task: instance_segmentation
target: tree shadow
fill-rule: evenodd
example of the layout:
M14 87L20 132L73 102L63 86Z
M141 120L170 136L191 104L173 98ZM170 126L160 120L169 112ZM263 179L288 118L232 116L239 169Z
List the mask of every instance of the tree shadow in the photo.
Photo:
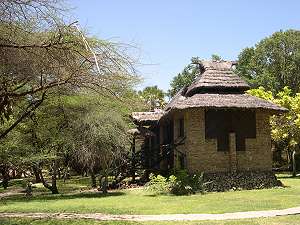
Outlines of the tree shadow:
M105 194L98 192L86 192L82 193L78 193L62 194L57 194L43 193L38 195L34 195L30 197L26 197L25 195L19 196L21 195L16 195L4 197L0 200L4 202L6 201L11 202L11 201L18 202L28 202L32 201L57 200L67 200L71 199L90 198L102 198L119 196L126 195L126 193L122 192L110 192L106 194Z

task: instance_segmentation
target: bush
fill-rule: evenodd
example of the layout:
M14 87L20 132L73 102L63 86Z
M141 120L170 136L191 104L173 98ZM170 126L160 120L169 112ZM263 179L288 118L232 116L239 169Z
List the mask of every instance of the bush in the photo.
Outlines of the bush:
M150 180L147 184L146 182L145 188L146 190L155 194L166 194L170 192L170 183L168 179L167 178L160 175L155 176L154 174L150 174Z
M203 194L204 194L205 189L205 185L203 177L203 173L199 174L197 174L189 175L186 170L181 170L176 173L176 183L175 181L171 189L171 193L177 195L185 195L194 194L199 192Z
M160 175L154 176L156 175L151 174L150 177L150 181L145 185L145 189L155 194L165 194L170 193L176 195L188 195L198 193L196 192L204 193L206 183L204 183L203 174L203 173L199 174L189 175L186 170L181 170L176 173L176 175L172 175L167 178Z

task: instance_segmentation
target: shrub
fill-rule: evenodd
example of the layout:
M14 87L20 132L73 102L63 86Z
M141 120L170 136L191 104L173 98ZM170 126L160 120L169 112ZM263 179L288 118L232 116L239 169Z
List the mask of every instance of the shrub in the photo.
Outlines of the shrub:
M153 193L154 194L166 194L170 192L170 183L167 178L160 175L155 176L154 174L150 174L150 180L147 184L146 182L145 188L146 190Z
M172 175L167 178L160 175L154 176L156 175L150 174L150 181L145 185L145 189L155 194L164 194L171 193L175 195L188 195L198 193L196 192L204 193L206 184L204 181L203 177L203 173L199 174L189 175L186 170L181 170L176 172L176 175Z
M176 176L177 178L175 184L174 183L171 189L171 193L175 194L176 195L185 195L194 194L199 192L203 194L204 194L205 188L206 183L204 182L203 173L199 174L197 174L189 175L186 170L181 170L176 173Z

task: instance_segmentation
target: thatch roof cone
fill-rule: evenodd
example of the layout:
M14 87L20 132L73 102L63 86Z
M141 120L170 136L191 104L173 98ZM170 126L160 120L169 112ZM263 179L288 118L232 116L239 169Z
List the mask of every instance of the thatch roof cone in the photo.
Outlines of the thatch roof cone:
M223 92L238 93L242 93L251 87L242 79L234 73L233 68L235 65L235 63L230 61L202 61L199 63L202 73L198 77L188 88L185 94L187 96L191 96L196 93L218 93Z

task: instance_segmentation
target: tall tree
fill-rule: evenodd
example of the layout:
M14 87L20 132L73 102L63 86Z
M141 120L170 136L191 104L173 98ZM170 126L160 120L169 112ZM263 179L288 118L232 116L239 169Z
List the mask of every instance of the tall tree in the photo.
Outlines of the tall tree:
M65 15L60 3L62 1L52 0L48 1L40 0L22 0L16 1L4 0L0 2L0 65L0 123L5 124L0 131L0 138L3 138L34 110L40 106L49 92L55 87L75 90L79 88L91 88L100 92L107 91L117 95L119 90L126 86L126 82L132 82L135 75L132 59L127 56L125 52L127 47L115 44L110 42L89 37L82 32L76 22L69 24L65 23L61 18ZM16 113L21 103L23 108ZM8 120L13 120L13 122L6 123ZM110 89L112 86L114 90Z
M81 138L74 140L74 152L80 162L88 168L93 174L95 173L100 174L100 187L104 193L107 193L108 180L108 176L114 174L119 167L126 163L126 157L129 146L129 141L127 131L128 127L122 118L119 113L113 111L99 112L94 112L86 114L83 118L78 119L74 125L74 129L81 133Z
M169 97L173 97L180 89L191 84L195 79L199 73L198 60L199 60L198 57L194 57L191 59L191 63L186 66L183 70L183 71L173 78L170 84L171 87L168 91L168 95Z
M219 61L222 60L221 56L220 56L216 54L212 54L211 59L211 60L215 61Z
M300 31L296 30L288 30L286 31L282 31L276 32L269 37L266 38L257 43L254 47L245 48L240 54L238 58L237 70L238 74L246 78L253 87L263 86L267 90L277 93L286 86L290 87L293 94L300 92Z
M156 108L163 108L165 104L165 99L164 99L166 94L160 89L156 86L148 86L150 87L145 87L143 90L138 92L143 101L148 105L149 109L149 110L153 110Z

